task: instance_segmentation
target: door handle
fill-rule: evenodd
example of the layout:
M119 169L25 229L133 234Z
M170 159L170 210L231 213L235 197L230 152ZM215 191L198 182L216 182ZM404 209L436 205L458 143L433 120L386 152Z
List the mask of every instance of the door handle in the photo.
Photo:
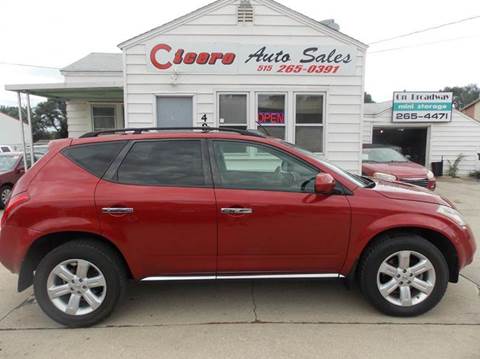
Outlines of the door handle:
M226 214L251 214L253 213L253 209L251 208L221 208L221 213Z
M134 212L134 209L132 208L119 208L113 207L111 208L102 208L102 213L107 214L130 214Z

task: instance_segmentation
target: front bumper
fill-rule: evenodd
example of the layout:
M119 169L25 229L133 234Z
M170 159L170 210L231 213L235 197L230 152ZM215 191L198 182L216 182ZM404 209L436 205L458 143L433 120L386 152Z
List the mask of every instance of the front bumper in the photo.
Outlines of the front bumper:
M470 228L467 224L467 226L463 227L458 236L455 242L455 246L457 250L459 270L472 263L474 258L475 253L477 248L474 236Z

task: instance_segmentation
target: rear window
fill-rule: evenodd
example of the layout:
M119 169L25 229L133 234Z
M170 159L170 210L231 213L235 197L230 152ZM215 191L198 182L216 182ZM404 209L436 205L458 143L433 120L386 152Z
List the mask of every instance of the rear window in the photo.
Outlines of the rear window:
M116 141L114 142L109 142L89 144L73 146L65 149L62 151L65 156L80 166L96 176L100 178L103 176L110 165L128 141Z

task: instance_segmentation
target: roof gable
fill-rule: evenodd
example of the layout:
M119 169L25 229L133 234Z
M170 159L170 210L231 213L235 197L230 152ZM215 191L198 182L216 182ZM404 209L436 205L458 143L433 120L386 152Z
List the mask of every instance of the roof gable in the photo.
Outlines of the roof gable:
M226 6L238 4L240 0L218 0L178 18L123 42L118 45L122 50L130 47L159 35L177 28L201 17L217 11ZM295 21L303 24L319 32L329 36L347 44L352 44L361 48L365 49L369 46L361 42L326 25L327 22L323 22L317 21L307 16L285 6L273 0L251 0L256 4L265 6L278 13L288 17Z
M475 104L480 103L480 96L479 98L464 106L461 110L462 111L463 111L471 107L472 106L477 105Z

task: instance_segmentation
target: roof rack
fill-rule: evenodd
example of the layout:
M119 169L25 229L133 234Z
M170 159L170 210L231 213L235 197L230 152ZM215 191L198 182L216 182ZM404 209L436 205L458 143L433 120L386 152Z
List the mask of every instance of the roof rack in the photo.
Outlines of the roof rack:
M186 130L199 131L206 133L213 131L234 132L243 135L259 137L266 137L265 135L257 131L253 130L245 130L227 127L212 127L205 126L201 127L166 127L133 128L115 129L90 132L84 134L79 137L84 138L98 137L100 135L117 134L126 134L131 132L134 134L140 134L144 132L155 131L182 131Z

